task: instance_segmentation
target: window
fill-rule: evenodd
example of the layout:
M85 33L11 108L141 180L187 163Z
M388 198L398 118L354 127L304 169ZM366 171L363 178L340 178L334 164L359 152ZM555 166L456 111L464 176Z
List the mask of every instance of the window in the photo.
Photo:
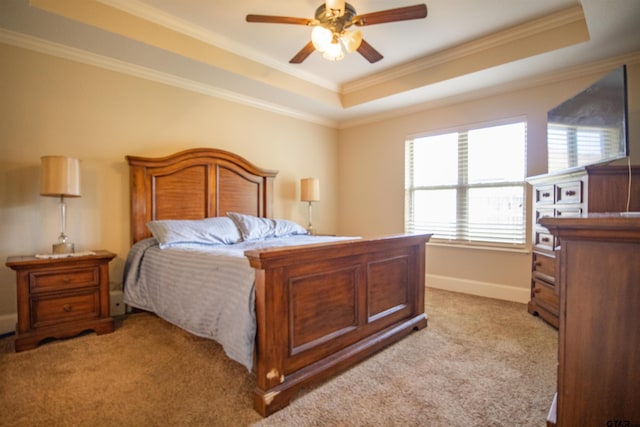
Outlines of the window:
M416 138L406 141L405 154L405 231L409 233L433 233L433 240L443 239L465 243L505 244L523 246L526 238L525 205L526 122L496 125Z

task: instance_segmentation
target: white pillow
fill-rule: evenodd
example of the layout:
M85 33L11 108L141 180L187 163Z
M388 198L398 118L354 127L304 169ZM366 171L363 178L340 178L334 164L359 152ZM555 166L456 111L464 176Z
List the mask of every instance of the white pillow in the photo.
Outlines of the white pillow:
M223 245L237 243L241 241L242 237L234 222L229 217L214 217L198 220L157 220L151 221L146 224L153 235L159 242L159 247L162 249L177 245L184 244Z
M308 234L306 229L294 222L289 220L264 218L260 217L232 212L226 214L234 221L242 236L243 240L255 240L276 237L281 237L293 235L301 235Z

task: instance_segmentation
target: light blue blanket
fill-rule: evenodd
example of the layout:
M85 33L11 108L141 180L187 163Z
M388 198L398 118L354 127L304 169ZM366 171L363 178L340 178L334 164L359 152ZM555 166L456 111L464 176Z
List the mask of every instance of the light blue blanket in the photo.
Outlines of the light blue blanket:
M256 328L254 279L255 273L244 254L245 250L326 242L349 239L344 237L314 236L299 235L287 237L243 242L231 245L190 245L161 249L154 238L145 239L135 244L129 252L124 271L124 302L130 306L156 313L160 317L195 335L213 339L222 345L227 355L251 371L253 366L253 356Z

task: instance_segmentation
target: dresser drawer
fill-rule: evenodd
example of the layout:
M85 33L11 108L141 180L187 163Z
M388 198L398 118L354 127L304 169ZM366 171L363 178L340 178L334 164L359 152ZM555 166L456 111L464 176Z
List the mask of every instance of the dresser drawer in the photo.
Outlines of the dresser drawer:
M536 304L544 308L557 316L559 315L559 300L555 290L555 287L540 280L534 279L532 291L532 297L535 301Z
M69 321L75 321L80 319L95 318L99 317L100 302L99 293L99 289L82 292L78 292L68 295L46 295L32 299L31 304L32 326L36 328Z
M34 293L56 291L94 286L99 286L100 282L100 271L98 266L89 266L84 268L45 270L34 271L29 274L29 281L30 291Z
M555 209L551 208L540 208L535 210L535 220L536 224L538 224L540 219L545 218L551 218L556 216L556 214Z
M544 186L537 186L535 189L535 204L554 204L555 200L554 196L555 190L555 185L546 185Z
M578 206L579 207L570 206L572 207L558 207L556 210L556 217L569 218L574 218L581 217L583 212L582 208Z
M556 187L556 203L578 203L578 204L583 202L582 181L571 181L573 182L559 183Z
M545 229L539 229L535 231L534 242L535 248L549 251L553 251L555 248L555 240L554 236Z
M541 279L551 284L555 284L556 266L556 259L553 257L542 255L543 254L533 253L533 273L534 277Z

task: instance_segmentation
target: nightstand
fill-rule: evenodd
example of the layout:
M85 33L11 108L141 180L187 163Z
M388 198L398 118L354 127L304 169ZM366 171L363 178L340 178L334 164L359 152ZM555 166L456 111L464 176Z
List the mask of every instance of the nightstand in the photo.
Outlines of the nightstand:
M34 256L12 256L7 259L6 265L17 272L17 283L18 322L16 327L15 352L36 348L44 339L72 337L88 330L92 330L99 334L114 332L114 321L110 316L108 263L117 255L108 251L99 250L90 255L59 258L38 258Z

